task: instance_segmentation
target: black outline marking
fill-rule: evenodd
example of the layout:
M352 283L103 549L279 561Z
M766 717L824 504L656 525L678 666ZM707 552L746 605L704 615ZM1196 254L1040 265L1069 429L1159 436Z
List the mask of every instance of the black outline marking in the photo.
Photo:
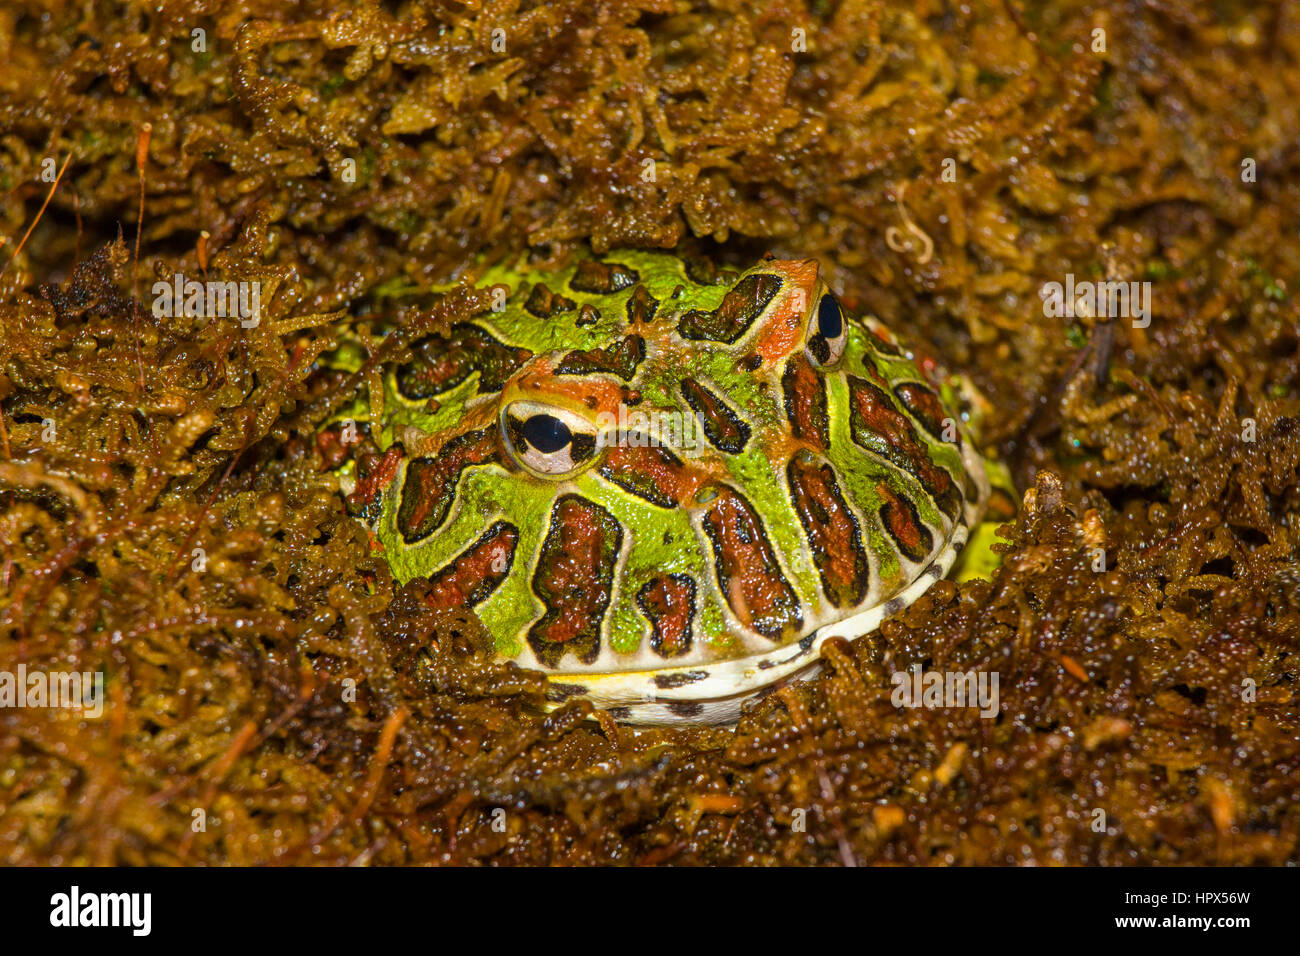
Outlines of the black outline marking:
M704 703L696 701L669 701L666 705L667 710L675 716L688 719L700 716L704 711Z
M572 698L586 696L590 691L585 685L561 683L548 680L546 698L551 701L562 703Z
M680 392L683 399L696 415L702 426L706 436L714 447L729 454L736 455L743 452L752 434L752 428L720 396L693 378L683 378L680 383ZM719 427L719 422L730 426L739 437L735 438L725 436Z
M435 518L430 524L427 518L423 525L425 529L412 528L410 512L415 508L414 502L408 507L408 493L416 493L416 484L412 482L412 468L422 470L434 467L453 449L457 449L461 444L473 445L490 439L488 427L459 435L445 443L434 456L421 456L409 461L403 474L401 491L394 520L396 529L407 544L415 544L426 539L442 527L450 514L461 478L467 469L487 466L499 462L497 443L491 441L489 454L479 461L464 460L455 473L449 477L430 510L429 516ZM420 487L419 493L427 492L427 488Z
M547 319L577 309L577 302L553 291L542 282L538 282L532 288L523 308L530 314L538 318Z
M639 275L634 269L621 263L594 259L584 259L578 265L568 284L571 291L579 293L598 295L612 295L631 287L641 280Z
M633 485L627 478L628 474L640 476L630 470L620 473L614 472L610 461L610 455L606 454L597 470L601 477L643 501L660 508L669 509L678 507L679 503L677 499L670 496L657 485L650 487ZM665 447L651 444L647 441L646 446L627 446L642 449L665 459L668 466L680 469L682 465L682 460Z
M698 670L689 672L670 674L660 674L653 677L654 684L661 689L672 689L691 684L706 679L710 676L710 672L706 670Z
M719 306L711 311L692 309L682 315L676 326L678 334L685 339L733 344L753 328L784 286L784 279L777 274L760 272L747 274L727 292Z

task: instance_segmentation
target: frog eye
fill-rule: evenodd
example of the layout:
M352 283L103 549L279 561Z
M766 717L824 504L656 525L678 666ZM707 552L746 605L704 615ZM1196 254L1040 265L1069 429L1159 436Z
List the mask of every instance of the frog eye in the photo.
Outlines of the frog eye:
M540 477L562 477L578 472L594 459L597 448L595 428L586 418L563 409L528 401L517 401L508 406L502 414L502 427L506 445L516 462L525 470Z
M820 367L832 365L838 361L842 354L847 340L847 323L842 309L833 293L827 291L820 298L809 326L806 351L813 364Z

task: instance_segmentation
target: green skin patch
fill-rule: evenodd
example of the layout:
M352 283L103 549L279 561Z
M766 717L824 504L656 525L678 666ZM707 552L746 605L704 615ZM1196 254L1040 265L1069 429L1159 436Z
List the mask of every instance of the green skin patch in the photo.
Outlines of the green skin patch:
M413 345L405 367L385 369L384 417L373 435L381 451L401 442L402 462L366 503L366 517L398 580L432 579L440 603L474 602L501 655L551 672L557 680L624 673L669 674L669 682L691 681L717 664L767 656L827 626L888 603L951 556L987 492L983 468L955 414L943 416L951 436L936 436L936 411L952 407L879 323L844 312L819 277L816 262L763 261L745 274L717 282L670 254L625 250L544 273L497 265L478 284L505 290L503 307L473 316L455 339L432 338ZM513 550L483 537L498 521L509 525ZM452 442L471 433L481 434L469 459ZM797 488L789 466L797 455L802 483Z
M992 550L994 544L998 543L997 529L1001 523L996 521L984 521L975 527L966 546L961 553L952 573L952 578L961 583L978 579L989 580L1001 562L1001 555Z

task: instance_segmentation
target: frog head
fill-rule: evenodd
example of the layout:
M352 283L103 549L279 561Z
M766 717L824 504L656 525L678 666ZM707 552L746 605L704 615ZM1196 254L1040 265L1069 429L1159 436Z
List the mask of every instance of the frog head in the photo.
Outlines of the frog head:
M399 580L425 579L431 605L473 607L495 638L497 653L549 673L554 700L586 695L630 720L734 717L739 700L810 665L826 637L867 631L945 573L988 493L982 463L934 388L894 336L873 318L851 315L828 286L816 260L764 260L737 277L702 275L688 263L661 253L624 252L543 274L497 269L482 280L502 291L494 308L414 345L409 359L387 375L380 443L405 453L372 513L374 530Z

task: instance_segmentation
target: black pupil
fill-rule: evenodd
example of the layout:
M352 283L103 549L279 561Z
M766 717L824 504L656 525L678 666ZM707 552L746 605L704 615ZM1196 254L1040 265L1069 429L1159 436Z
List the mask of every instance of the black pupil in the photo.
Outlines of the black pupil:
M547 414L534 414L522 424L522 434L529 445L546 455L566 447L572 440L572 433L568 426L558 418Z
M833 295L828 293L820 299L818 314L818 331L828 341L836 339L840 336L843 330L843 321L841 311L837 301Z

